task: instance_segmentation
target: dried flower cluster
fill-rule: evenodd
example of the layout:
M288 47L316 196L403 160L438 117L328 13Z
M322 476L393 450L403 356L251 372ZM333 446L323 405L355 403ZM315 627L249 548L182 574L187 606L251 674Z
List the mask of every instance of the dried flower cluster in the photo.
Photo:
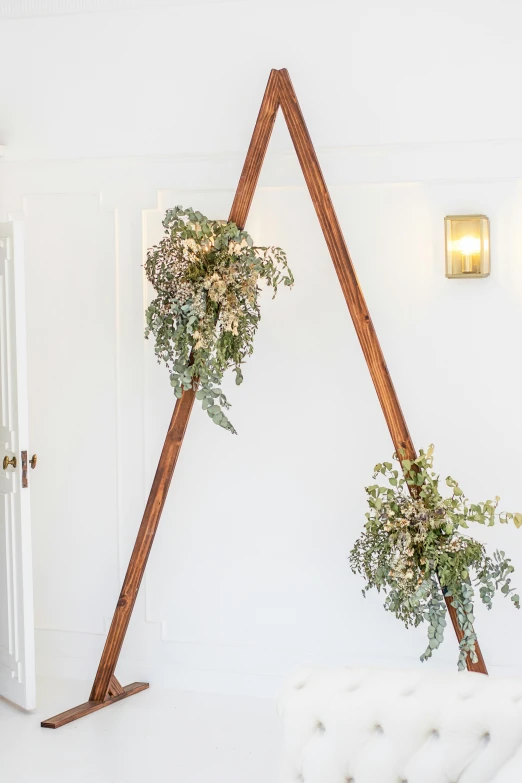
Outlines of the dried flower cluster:
M231 222L209 220L199 212L178 207L167 211L163 223L165 234L159 244L148 251L144 272L158 294L146 310L146 337L153 333L158 361L167 365L175 395L180 398L184 390L197 389L196 396L215 423L235 433L234 429L223 410L231 407L219 385L227 368L234 368L238 386L242 381L241 365L253 350L253 340L261 316L258 300L260 279L272 287L275 295L279 284L291 286L294 280L283 251L279 248L254 247L250 236Z
M439 490L439 477L433 470L433 445L413 461L394 457L399 463L397 470L390 461L376 465L373 478L385 476L389 486L372 485L366 488L369 508L365 530L356 542L350 556L351 570L362 575L366 582L363 594L373 587L386 594L384 608L394 613L408 628L428 621L428 647L420 658L425 661L442 642L446 623L445 596L450 598L457 613L457 618L464 635L460 643L458 668L465 669L467 656L476 662L473 602L476 588L484 604L490 609L493 596L498 589L520 608L520 599L511 586L510 574L515 570L503 551L495 551L490 558L482 544L461 532L471 522L493 525L496 519L505 524L511 519L518 528L522 525L522 514L501 513L497 511L499 499L476 504L470 503L456 481L449 476L445 481L452 494L444 497Z

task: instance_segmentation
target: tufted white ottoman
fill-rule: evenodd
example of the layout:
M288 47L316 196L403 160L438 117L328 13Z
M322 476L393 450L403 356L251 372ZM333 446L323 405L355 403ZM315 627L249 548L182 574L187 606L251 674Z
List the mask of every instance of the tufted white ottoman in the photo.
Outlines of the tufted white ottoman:
M279 710L284 726L284 752L281 783L522 783L522 680L494 678L472 673L431 673L424 670L341 669L309 669L301 672L287 684L280 700Z

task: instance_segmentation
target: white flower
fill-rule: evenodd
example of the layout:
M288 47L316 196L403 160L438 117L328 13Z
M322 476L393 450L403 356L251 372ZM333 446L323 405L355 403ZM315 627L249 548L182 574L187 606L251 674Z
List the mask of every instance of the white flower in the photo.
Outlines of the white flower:
M196 242L193 238L189 238L185 240L184 239L185 246L190 250L193 252L197 252L198 250L198 246Z
M231 239L228 246L229 253L234 254L240 254L243 248L247 247L249 245L244 238L241 242L237 242Z

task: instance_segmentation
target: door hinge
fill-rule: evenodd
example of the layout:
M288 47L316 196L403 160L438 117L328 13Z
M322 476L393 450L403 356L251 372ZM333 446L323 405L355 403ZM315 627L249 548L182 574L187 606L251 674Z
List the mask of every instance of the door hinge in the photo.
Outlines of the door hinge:
M28 488L27 465L28 465L27 460L27 451L21 451L21 455L22 477L22 488Z
M30 465L31 469L35 469L37 464L37 456L35 453L32 457L28 463L27 455L27 451L22 451L21 454L22 478L22 488L28 488L28 464Z

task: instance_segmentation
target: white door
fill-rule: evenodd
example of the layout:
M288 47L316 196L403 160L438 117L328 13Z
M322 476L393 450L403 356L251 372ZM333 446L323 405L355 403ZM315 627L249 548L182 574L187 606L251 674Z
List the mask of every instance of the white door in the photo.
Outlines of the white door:
M27 709L35 708L35 671L30 509L27 469L28 447L28 417L26 363L24 270L22 223L16 221L0 224L0 695Z

